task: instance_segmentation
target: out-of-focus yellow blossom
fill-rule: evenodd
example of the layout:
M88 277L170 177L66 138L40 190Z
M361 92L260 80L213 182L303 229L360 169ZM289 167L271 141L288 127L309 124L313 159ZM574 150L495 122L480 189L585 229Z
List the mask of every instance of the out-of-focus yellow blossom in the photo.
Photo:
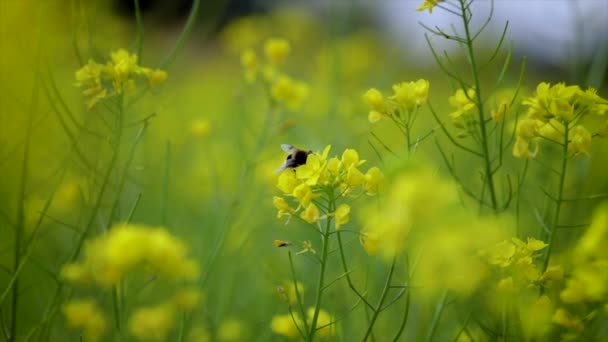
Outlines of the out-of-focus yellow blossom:
M476 91L472 88L467 90L466 95L463 89L458 89L455 94L449 97L449 104L457 110L449 114L454 120L468 114L476 107L475 102Z
M271 94L276 101L286 104L290 109L297 109L308 95L309 91L308 85L302 82L292 80L291 78L285 75L282 75L271 85Z
M380 248L380 244L381 240L379 236L379 232L375 230L365 229L360 232L359 239L361 244L368 255L376 255Z
M512 99L513 95L513 91L509 90L503 90L497 94L496 99L496 106L491 112L491 116L494 121L499 122L504 118L506 114L510 109Z
M209 331L206 328L198 326L197 327L193 327L188 335L188 337L187 341L190 342L208 342L212 341Z
M517 158L524 159L533 159L537 157L539 147L536 143L533 152L531 149L532 142L530 140L519 137L517 137L513 147L513 156Z
M365 175L364 189L367 195L373 195L377 194L384 177L382 173L378 167L371 167Z
M209 134L211 130L211 127L209 121L201 118L197 119L196 119L191 122L191 132L194 137L199 139L206 138Z
M320 214L319 210L315 204L311 203L305 209L301 214L300 217L307 222L313 224L311 223L316 223L319 219L320 218Z
M74 263L72 264L68 264L64 265L61 271L61 277L64 279L74 283L86 285L93 283L93 279L92 275L89 271L84 265Z
M241 55L241 64L245 71L245 77L247 81L251 83L255 82L257 74L259 67L259 63L257 55L253 49L246 49Z
M444 1L445 0L424 0L424 2L415 10L419 11L423 11L427 9L428 9L429 13L432 13L433 8L437 6L440 3Z
M69 268L73 269L79 265L86 269L89 273L89 277L102 286L114 286L128 273L136 267L146 265L162 276L172 279L194 279L198 274L198 266L195 261L186 257L187 249L183 243L174 237L163 228L157 228L134 224L120 224L110 228L108 233L89 241L85 247L83 263L67 265L68 271L63 272L69 274Z
M480 250L480 255L486 258L487 262L491 265L497 266L504 280L505 275L512 277L515 288L525 288L551 280L557 280L558 276L557 271L560 266L553 266L550 273L541 274L534 261L540 256L537 252L549 246L542 241L534 238L528 238L527 243L515 238L511 239L502 241L489 248Z
M548 268L542 275L540 279L541 282L551 280L562 280L564 277L564 270L562 266L560 265L549 266Z
M571 139L568 145L569 152L576 156L582 153L588 155L591 147L591 135L582 125L578 125L571 129L570 135Z
M224 48L233 54L237 54L246 49L252 48L261 42L263 38L267 36L270 29L267 18L260 16L246 16L235 19L229 22L220 35L220 40Z
M335 336L335 328L334 324L330 324L334 321L332 317L326 310L320 309L318 315L316 327L317 329L317 335L322 337L326 337ZM312 324L312 320L314 315L314 308L310 307L307 311L308 319L308 325Z
M349 222L350 216L350 211L351 209L349 205L345 204L341 204L336 210L334 216L335 214L335 230L339 230L341 226Z
M536 121L540 124L538 128L538 134L541 136L561 143L564 138L563 138L565 130L564 124L558 120L553 118L545 122L538 120Z
M563 326L578 333L582 332L584 330L584 326L580 319L575 317L566 310L562 308L558 308L553 315L552 320L555 323Z
M80 299L78 300L72 300L63 306L62 310L66 318L67 324L70 328L83 330L83 340L89 342L99 341L106 330L107 324L103 314L93 299Z
M271 321L271 329L275 334L279 335L284 336L290 339L294 339L301 335L299 335L298 327L302 330L304 329L304 325L302 320L296 312L293 313L293 319L291 314L282 315L274 316Z
M497 285L497 289L499 293L509 294L513 294L517 292L517 288L515 287L513 277L507 277L499 280L498 284Z
M314 196L313 192L310 186L306 183L302 183L296 187L293 192L293 196L298 200L303 207L309 207Z
M77 81L76 85L83 88L83 95L90 98L87 103L87 108L91 108L98 102L107 96L108 92L102 84L101 79L104 66L90 59L87 64L75 72L75 77Z
M426 101L428 97L428 93L430 84L428 80L420 79L416 81L403 82L393 85L394 94L391 98L395 100L407 110L411 110L416 107L421 105Z
M172 306L167 304L162 304L157 306L140 308L136 309L131 316L128 323L130 333L139 340L146 341L165 341L175 323L175 312Z
M538 123L536 119L525 118L518 122L516 132L517 136L526 139L532 139L538 135Z
M371 110L368 114L368 121L371 123L375 123L381 120L385 115L375 110Z
M283 172L279 175L278 180L277 186L282 192L290 195L299 184L298 180L296 177L296 172L288 169Z
M223 342L230 342L241 341L245 340L245 336L244 326L241 320L234 318L229 318L229 319L222 321L218 329L217 333L217 337L218 341Z
M316 254L316 250L313 247L311 240L306 240L308 241L302 241L301 244L302 246L302 250L296 253L297 255L301 254L308 253Z
M285 288L285 293L289 302L289 303L293 304L297 302L298 295L298 293L301 298L303 298L304 292L304 284L298 281L295 285L293 281L290 281L286 283ZM297 293L296 290L296 285L297 287Z
M528 298L520 304L519 312L522 329L525 340L529 341L536 340L545 340L544 337L550 332L552 325L551 325L554 306L548 296L543 295L532 299Z
M110 53L110 60L104 65L98 63L93 60L89 60L87 64L75 72L75 77L77 81L76 85L83 88L83 95L89 98L86 106L90 109L99 101L107 97L121 94L127 91L132 91L135 86L135 79L139 76L145 76L152 87L164 81L167 77L167 73L163 70L146 68L138 65L138 57L124 49L119 49Z
M285 39L279 38L270 38L265 41L264 47L264 52L266 57L271 63L275 65L279 65L286 59L289 54L290 50L290 46L289 42Z
M186 288L178 291L173 297L173 303L175 306L177 308L184 311L191 311L195 309L199 305L201 298L201 294L200 290L193 288Z
M601 259L608 259L608 203L603 203L595 209L593 215L590 226L586 229L584 234L578 241L575 247L574 252L576 258L585 260L598 258Z

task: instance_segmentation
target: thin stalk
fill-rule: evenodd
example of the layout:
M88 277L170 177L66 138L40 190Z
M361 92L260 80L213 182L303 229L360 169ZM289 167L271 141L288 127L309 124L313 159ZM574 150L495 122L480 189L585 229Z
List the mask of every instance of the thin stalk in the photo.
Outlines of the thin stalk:
M363 341L367 341L373 330L373 327L379 315L382 310L382 306L390 289L390 283L392 280L396 263L396 257L393 258L390 269L385 282L384 287L381 294L376 307L373 312L371 319L366 332L363 338Z
M567 122L564 126L564 138L562 148L563 153L562 158L561 170L559 175L558 192L555 201L556 208L550 227L548 239L548 246L544 255L542 270L542 272L546 271L548 266L551 253L553 248L555 235L559 222L561 210L561 206L563 202L563 194L565 183L567 167L568 157L569 126Z
M321 305L324 286L325 274L327 265L329 246L329 240L332 218L331 216L327 218L326 223L325 230L323 231L321 236L322 240L321 265L317 283L317 292L314 309L314 314L312 319L309 333L307 337L307 341L313 341L313 339L317 329L317 323ZM333 190L330 193L329 213L335 210L335 202Z
M446 300L447 298L448 290L446 289L441 296L441 297L435 309L435 311L432 322L427 335L426 337L426 341L428 342L432 341L436 330L440 319L442 314L445 307Z
M346 260L342 241L341 234L341 230L336 233L339 247L341 261L347 282L350 288L357 296L360 300L366 304L366 306L372 310L374 310L373 305L367 301L363 295L358 291L354 285L350 276L350 271L346 262Z
M488 135L486 130L484 110L483 107L483 100L481 92L481 85L477 67L477 64L473 47L473 39L472 39L464 0L459 0L461 6L461 12L466 39L466 45L473 78L475 86L476 104L478 111L481 140L480 142L482 150L487 185L490 195L492 207L496 214L498 211L498 207L497 196L493 177L491 161L488 143Z
M297 280L295 270L295 268L291 251L289 251L288 254L293 281L295 291L296 295L296 299L298 304L298 307L300 311L301 317L305 318L306 316L302 299L300 292L298 288ZM309 328L305 319L302 319L304 326L304 330L308 332ZM297 326L297 324L294 318L294 324L296 324Z

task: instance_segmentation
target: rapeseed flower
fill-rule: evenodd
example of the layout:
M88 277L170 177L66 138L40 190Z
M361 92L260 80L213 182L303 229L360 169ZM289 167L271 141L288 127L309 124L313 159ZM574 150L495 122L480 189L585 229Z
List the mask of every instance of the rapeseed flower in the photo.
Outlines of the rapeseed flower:
M429 88L430 84L428 80L420 79L416 81L407 82L403 82L393 85L394 94L391 98L395 100L407 110L411 110L418 106L422 105L427 100L428 96Z
M476 107L475 100L476 93L475 89L471 88L466 91L466 92L462 89L458 89L455 94L449 97L449 104L457 110L449 114L452 119L457 119L463 116L467 115Z
M91 342L99 341L101 339L107 328L107 324L103 314L95 301L91 299L80 299L76 300L72 300L63 306L62 310L66 318L67 324L70 328L83 330L83 337L84 341Z
M167 340L167 337L174 326L175 322L175 311L172 305L162 304L157 306L140 308L136 309L129 319L129 332L138 339L144 341L163 341Z
M266 57L270 63L275 65L279 65L284 62L289 54L290 50L290 46L289 42L285 39L277 38L269 38L264 45L264 52Z
M76 85L83 88L83 95L89 98L86 108L90 109L97 103L105 98L121 94L128 91L132 91L135 87L135 81L139 76L143 76L147 78L152 87L164 81L167 77L167 73L163 70L146 68L139 65L137 55L129 53L126 49L119 49L110 53L110 59L105 65L98 63L92 59L80 69L75 72Z
M375 123L385 117L391 117L394 119L403 120L402 113L404 111L410 113L421 106L427 100L430 82L428 80L420 79L416 81L406 82L401 82L393 85L392 87L394 94L386 98L377 88L370 88L362 96L363 101L370 109L368 115L368 119L371 123Z
M273 317L271 321L271 329L275 334L279 335L284 336L290 339L294 339L298 337L299 333L298 328L303 330L304 325L301 319L298 314L294 312L292 318L292 314L278 315Z
M423 11L428 9L429 13L432 13L433 8L437 6L440 3L444 1L445 0L424 0L424 2L415 10L419 11Z

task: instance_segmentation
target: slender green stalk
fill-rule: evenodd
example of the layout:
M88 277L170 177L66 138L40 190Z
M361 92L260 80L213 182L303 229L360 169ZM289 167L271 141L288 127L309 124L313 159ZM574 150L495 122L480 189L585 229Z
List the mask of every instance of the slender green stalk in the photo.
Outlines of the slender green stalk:
M326 222L325 228L321 235L322 242L321 263L317 284L317 291L314 309L314 313L312 319L309 333L307 337L307 341L313 341L317 328L317 323L321 306L323 291L324 293L324 288L325 274L328 262L329 242L330 231L331 229L332 217L328 216ZM329 201L329 208L328 212L333 212L335 209L335 197L334 199L333 188L329 193L330 196Z
M350 276L351 271L349 269L346 261L343 244L341 236L342 232L338 230L337 237L341 261L346 279L348 284L350 288L357 296L363 303L365 303L368 308L372 310L374 309L373 305L358 291L354 285Z
M562 160L558 183L558 192L555 201L555 210L553 218L551 222L548 239L548 246L545 252L543 260L542 271L543 273L547 269L554 244L555 235L558 227L561 210L561 206L563 202L563 195L565 183L567 167L568 157L569 127L567 122L564 126L564 139L562 144Z
M289 251L288 254L293 281L295 291L296 295L296 299L298 304L298 307L300 311L301 317L305 318L306 314L304 308L303 302L298 286L296 275L295 268L291 251ZM302 319L304 326L304 330L308 332L309 328L307 324L306 319ZM294 324L298 325L297 324L297 323L294 318Z
M369 324L366 332L363 338L363 341L367 341L367 340L372 333L375 323L382 309L383 304L390 289L390 285L393 276L396 263L396 257L393 257L389 272L386 279L384 286L379 299L377 305L374 310Z
M498 211L498 203L492 169L492 165L488 143L488 133L486 127L485 115L483 106L484 104L481 90L481 86L476 59L473 47L473 41L470 30L469 23L469 14L467 13L465 0L459 0L465 33L466 39L465 43L468 55L475 87L476 105L478 111L478 115L481 138L480 141L484 162L484 167L485 179L490 196L491 204L494 211L496 214Z
M187 38L194 27L199 10L200 6L200 0L193 0L191 9L185 25L184 26L173 47L169 52L159 67L161 69L166 69L172 63L176 56L178 51L179 51L185 42L186 38Z
M427 334L426 339L425 341L429 342L432 341L438 325L439 321L444 310L448 292L447 288L441 296L439 301L435 309L435 311L431 325Z

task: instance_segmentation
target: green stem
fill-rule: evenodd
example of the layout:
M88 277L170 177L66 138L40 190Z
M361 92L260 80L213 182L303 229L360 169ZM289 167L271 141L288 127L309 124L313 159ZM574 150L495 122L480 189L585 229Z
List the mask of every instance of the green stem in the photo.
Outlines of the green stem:
M307 341L312 341L316 332L318 319L323 295L325 274L327 266L329 247L329 240L332 218L328 215L326 222L325 230L321 233L322 242L321 265L321 270L320 268L317 284L317 293L315 302L314 313L311 324L309 333L307 337ZM333 191L331 189L330 195L328 213L335 211L335 201Z
M429 329L429 331L426 337L426 341L428 342L432 341L436 330L440 319L442 314L445 307L446 300L447 298L448 290L446 289L441 296L441 297L435 309L435 311L431 325Z
M294 263L293 264L293 259L291 251L289 251L288 254L290 265L293 281L295 291L296 295L296 298L302 319L304 326L304 331L308 331L309 329L305 318L306 316L301 295L298 286ZM297 323L294 319L294 324L298 325L297 324Z
M475 55L473 48L473 41L470 30L468 17L466 9L466 0L459 0L466 38L466 44L472 71L472 76L474 80L475 87L476 103L481 136L480 142L484 161L485 177L491 200L492 207L495 213L499 211L498 207L497 198L491 165L491 161L488 143L488 134L486 128L486 123L483 106L483 99L481 93L481 85L479 77Z
M367 341L367 340L372 333L375 323L379 315L382 310L382 306L390 289L390 283L393 276L396 263L396 257L393 257L390 269L385 282L384 287L381 294L376 307L373 312L371 319L366 332L363 338L363 341Z
M339 248L340 255L344 273L348 284L350 288L357 296L361 301L365 303L368 308L372 310L374 309L373 305L367 301L363 295L358 291L354 285L350 276L350 271L347 265L343 245L341 235L341 230L336 233L337 237Z
M546 271L550 258L554 243L555 234L558 226L561 210L561 206L563 202L563 195L565 183L568 158L568 151L569 129L568 122L564 126L564 139L562 147L562 161L558 189L558 193L555 199L556 207L554 215L551 224L548 239L548 246L545 252L543 261L542 272Z

